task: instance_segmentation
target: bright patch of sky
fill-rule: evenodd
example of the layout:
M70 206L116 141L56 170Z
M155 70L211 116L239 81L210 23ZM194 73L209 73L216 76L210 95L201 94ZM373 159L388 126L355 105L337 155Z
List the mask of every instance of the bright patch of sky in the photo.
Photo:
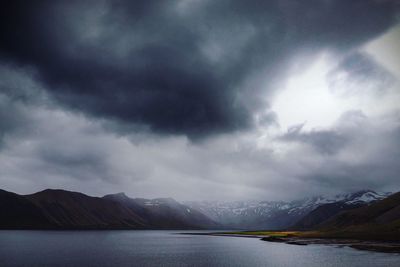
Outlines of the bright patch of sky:
M327 53L323 53L310 62L310 63L305 69L293 74L288 80L284 89L276 97L272 103L272 110L277 113L281 130L285 132L292 126L305 123L302 131L327 128L331 127L344 112L351 110L359 110L369 117L380 116L395 111L399 109L400 97L399 83L400 77L400 54L396 45L400 44L400 26L393 29L382 36L372 41L361 50L356 52L366 53L370 56L382 67L391 73L396 79L395 83L390 85L389 88L379 88L379 90L385 91L377 96L377 92L368 88L370 84L374 84L383 87L389 86L388 85L375 79L361 82L359 81L354 82L351 78L352 72L345 73L348 77L342 81L342 76L336 76L335 79L340 79L340 88L332 89L329 82L329 73L337 67L341 59L337 59Z

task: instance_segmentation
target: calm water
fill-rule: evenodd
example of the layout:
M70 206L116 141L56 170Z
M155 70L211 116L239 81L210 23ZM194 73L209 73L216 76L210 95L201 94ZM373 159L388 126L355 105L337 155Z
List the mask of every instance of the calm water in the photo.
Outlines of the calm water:
M318 245L300 246L265 242L251 238L202 236L180 235L175 231L0 231L0 266L126 266L267 266L305 266L309 267L332 266L400 266L400 255L359 251L349 248L338 248L331 246Z

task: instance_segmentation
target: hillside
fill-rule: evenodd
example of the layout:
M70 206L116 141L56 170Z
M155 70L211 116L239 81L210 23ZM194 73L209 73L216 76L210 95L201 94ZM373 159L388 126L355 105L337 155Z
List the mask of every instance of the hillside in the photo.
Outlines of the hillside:
M118 193L120 194L107 195L102 198L115 201L140 216L145 220L146 224L156 228L163 229L185 228L189 229L198 228L219 228L220 226L209 218L196 210L183 205L171 198L165 198L149 199L137 198L133 199L128 197L123 193Z
M325 223L323 225L324 228L329 227L333 228L336 227L346 227L354 225L371 224L386 224L394 221L400 219L400 191L382 200L360 208L341 213L329 220Z
M307 230L319 227L320 225L341 212L361 207L366 205L383 199L389 195L388 193L383 193L379 194L374 191L370 190L363 190L347 195L341 199L339 197L337 202L328 203L320 205L305 216L292 226L290 229L303 230Z
M400 239L400 191L382 200L371 203L362 207L341 212L317 226L312 231L300 233L300 236L307 237L343 238L374 240L399 241Z
M46 217L55 225L62 228L94 228L98 229L105 228L143 228L147 227L142 218L130 210L112 201L105 200L101 198L88 196L81 193L61 190L49 190L49 189L30 195L24 196L42 210Z
M219 225L200 212L185 206L172 199L156 199L152 200L142 199L132 199L123 194L110 195L103 197L92 197L81 193L62 190L47 189L43 191L28 195L20 195L2 190L0 190L0 229L196 229L215 228Z
M0 212L1 216L0 223L0 229L19 229L21 228L28 229L47 228L52 226L52 223L46 217L43 213L41 209L34 204L28 199L23 196L18 195L14 193L8 192L0 189Z

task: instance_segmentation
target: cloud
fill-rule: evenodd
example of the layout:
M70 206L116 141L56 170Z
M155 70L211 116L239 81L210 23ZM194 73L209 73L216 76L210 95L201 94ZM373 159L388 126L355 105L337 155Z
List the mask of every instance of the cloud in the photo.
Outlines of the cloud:
M49 95L66 107L96 118L112 120L125 128L130 125L162 134L182 134L193 138L254 127L253 113L264 108L274 87L270 85L279 80L288 68L288 61L294 54L310 50L331 49L342 52L354 47L383 32L395 23L398 6L395 1L246 1L205 1L199 2L165 1L156 4L145 1L43 1L39 3L27 3L23 1L14 1L2 9L2 41L0 45L0 54L3 59L13 63L31 66L38 71L38 75Z
M323 188L333 190L356 190L362 188L375 188L379 190L395 191L400 189L398 182L399 164L400 156L399 152L400 123L398 113L387 114L383 117L370 118L358 110L345 112L332 128L328 130L301 132L301 126L298 130L289 132L280 138L280 142L297 142L314 147L314 152L307 151L307 146L295 147L290 153L297 155L303 155L302 163L305 172L297 174L299 179L319 190Z
M302 125L290 127L289 131L278 139L288 142L300 142L304 143L309 144L315 148L319 152L323 154L333 154L337 152L346 145L346 138L342 134L337 131L333 130L313 130L306 133L302 133L301 130L304 124L300 124Z
M366 53L354 52L345 57L338 65L338 66L329 72L327 77L330 88L334 94L346 97L356 94L364 94L372 93L376 98L383 93L398 81L395 76L378 63L370 56Z
M308 195L347 191L362 187L390 191L398 188L400 120L391 74L360 49L368 41L384 33L395 23L399 7L396 1L228 1L105 1L42 1L37 3L14 1L1 10L0 77L0 182L3 188L21 193L28 193L50 187L79 191L95 195L124 191L132 196L145 197L171 196L182 200L205 199L291 199ZM368 95L368 102L360 107L352 103L337 112L347 111L332 125L307 130L304 123L293 126L286 132L282 132L279 112L270 108L289 78L310 64L322 52L328 51L337 67L325 77L337 83L342 73L346 73L346 81L331 90L342 89L356 98L363 94ZM364 84L373 84L372 90L360 91ZM302 94L306 88L293 87ZM379 112L369 112L376 107L380 107Z

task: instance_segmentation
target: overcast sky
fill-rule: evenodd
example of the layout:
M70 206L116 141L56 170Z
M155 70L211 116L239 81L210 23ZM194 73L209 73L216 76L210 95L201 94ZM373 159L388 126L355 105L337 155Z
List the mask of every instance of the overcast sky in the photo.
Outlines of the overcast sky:
M240 200L245 199L280 200L366 189L382 191L400 191L400 3L396 0L310 0L228 1L222 0L44 1L1 1L0 17L0 188L19 193L30 193L48 188L58 188L83 192L90 195L100 195L123 191L132 197L173 197L179 200Z

